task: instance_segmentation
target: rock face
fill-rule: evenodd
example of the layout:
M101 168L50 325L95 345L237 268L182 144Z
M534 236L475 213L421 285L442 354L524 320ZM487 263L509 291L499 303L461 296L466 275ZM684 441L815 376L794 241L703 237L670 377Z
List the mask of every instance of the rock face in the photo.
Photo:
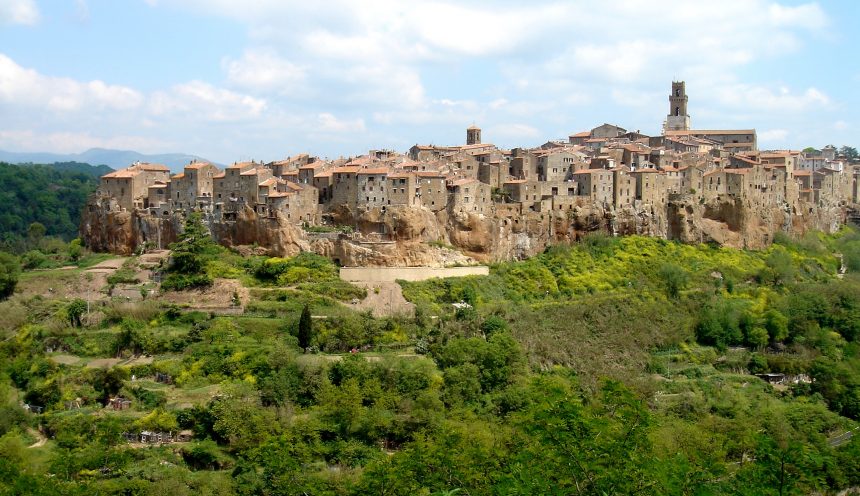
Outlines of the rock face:
M770 243L777 232L801 234L809 230L835 231L845 221L844 209L837 206L815 206L802 203L794 207L777 208L727 196L705 203L679 195L660 208L643 205L616 208L585 204L568 210L537 212L499 211L495 217L442 210L435 212L423 207L397 206L354 212L342 206L331 213L334 224L353 227L354 233L310 233L280 216L263 218L247 207L234 220L222 220L211 215L204 217L215 239L226 246L241 247L254 244L273 256L291 256L303 251L310 251L329 257L344 266L444 266L476 262L491 262L525 258L542 252L548 245L576 241L587 233L600 231L613 235L646 235L692 243L710 242L738 248L763 248ZM162 248L175 241L184 221L182 212L159 216L142 209L131 212L119 210L109 198L91 198L82 219L81 236L87 246L95 250L128 255L143 246Z

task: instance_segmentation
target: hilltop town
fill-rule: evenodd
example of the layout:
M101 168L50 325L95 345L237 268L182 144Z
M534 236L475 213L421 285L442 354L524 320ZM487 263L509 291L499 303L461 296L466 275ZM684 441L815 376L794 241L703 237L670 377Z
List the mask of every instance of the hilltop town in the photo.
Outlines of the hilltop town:
M529 256L553 242L577 239L582 233L600 229L616 234L644 234L689 242L712 242L741 247L768 246L776 232L833 231L844 221L849 207L858 201L857 163L839 155L832 145L819 150L758 150L755 129L721 130L692 129L685 83L673 81L662 134L654 137L607 123L531 149L502 149L483 141L480 127L467 128L465 144L451 146L415 145L405 153L376 149L358 157L324 160L304 153L277 162L237 162L222 170L210 163L193 161L175 176L162 164L138 163L103 176L97 193L90 200L81 225L82 237L90 247L126 254L143 247L164 247L175 239L183 217L193 210L202 212L215 238L228 245L254 245L282 255L308 250L331 256L344 265L432 265L463 262L453 252L465 252L467 259L500 260Z

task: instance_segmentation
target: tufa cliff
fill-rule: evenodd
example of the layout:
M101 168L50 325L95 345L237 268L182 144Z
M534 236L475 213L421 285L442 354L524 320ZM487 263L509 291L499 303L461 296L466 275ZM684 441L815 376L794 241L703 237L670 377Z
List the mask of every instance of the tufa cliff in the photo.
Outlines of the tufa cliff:
M835 231L845 221L845 210L839 206L816 206L800 202L793 207L775 208L728 195L706 202L681 195L669 199L665 207L656 209L646 204L616 208L592 204L579 205L567 210L538 212L499 208L493 216L430 210L425 207L392 206L386 209L371 209L354 212L342 206L331 213L332 224L352 227L353 232L348 234L336 232L311 233L280 216L260 216L247 206L231 221L209 215L205 218L214 238L223 245L234 247L256 245L271 255L288 256L304 251L311 251L331 258L344 266L439 266L520 259L542 252L548 245L576 241L587 233L599 231L614 235L641 234L692 243L710 242L740 248L764 248L770 243L777 232L801 234L809 230ZM91 249L127 255L146 247L167 247L181 231L184 218L181 211L158 217L145 210L120 210L113 201L104 197L92 197L85 210L80 229L85 244Z

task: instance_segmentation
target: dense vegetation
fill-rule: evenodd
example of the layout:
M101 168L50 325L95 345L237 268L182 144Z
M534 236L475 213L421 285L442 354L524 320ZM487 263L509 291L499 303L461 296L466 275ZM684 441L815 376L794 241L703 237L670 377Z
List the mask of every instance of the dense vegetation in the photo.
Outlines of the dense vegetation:
M849 435L860 416L860 237L847 229L834 236L811 234L798 241L781 236L769 250L757 252L684 245L646 237L612 238L593 234L577 245L555 247L530 260L494 265L489 276L401 283L405 296L416 304L415 317L378 317L353 311L349 302L365 292L338 280L334 264L310 253L290 258L244 257L185 235L171 273L240 280L251 296L240 315L214 315L153 298L134 303L111 300L86 317L78 300L29 297L19 292L0 305L0 364L0 494L530 494L823 494L860 484L860 436ZM154 447L126 443L123 432L192 430L194 441ZM781 373L797 380L774 386L751 374ZM117 395L132 400L131 409L115 411L103 405ZM41 414L27 413L21 403L45 407ZM848 272L839 276L841 254Z
M98 186L99 176L111 170L104 166L94 167L87 164L73 163L61 163L50 165L14 165L0 162L0 182L3 186L0 193L0 250L25 252L29 227L36 222L45 227L44 236L57 237L67 242L76 237L81 217L81 210L87 198Z

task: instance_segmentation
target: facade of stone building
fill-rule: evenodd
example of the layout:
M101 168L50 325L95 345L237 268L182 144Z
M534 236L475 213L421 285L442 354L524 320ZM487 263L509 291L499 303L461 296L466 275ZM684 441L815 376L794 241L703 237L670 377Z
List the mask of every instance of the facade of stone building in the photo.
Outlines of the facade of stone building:
M165 184L170 180L168 167L160 164L142 163L136 163L125 169L118 170L102 176L99 191L102 195L114 198L119 208L130 211L136 208L144 208L144 200L149 198L149 187L154 185L158 182Z
M219 169L211 163L205 162L193 162L185 167L183 172L170 178L169 199L172 207L176 209L191 210L205 207L212 203L215 177L220 173Z
M396 205L415 206L418 198L416 194L417 177L414 172L397 171L388 174L386 178L388 198L387 205Z
M372 208L384 206L388 204L387 175L390 169L383 167L375 168L363 168L356 172L357 202L358 206L364 208Z
M436 211L444 210L448 204L448 198L446 180L445 175L437 171L420 171L415 173L417 194L422 205L435 212Z

